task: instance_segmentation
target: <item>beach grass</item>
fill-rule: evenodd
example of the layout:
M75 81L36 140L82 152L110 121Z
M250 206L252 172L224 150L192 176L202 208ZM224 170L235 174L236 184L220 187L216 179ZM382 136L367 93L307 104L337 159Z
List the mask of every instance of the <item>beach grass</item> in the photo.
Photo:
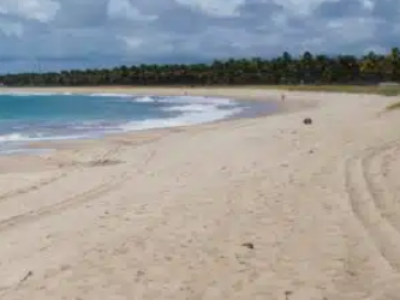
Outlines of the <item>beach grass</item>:
M400 86L394 85L381 86L377 85L369 86L345 85L274 85L272 86L262 86L264 88L293 91L321 92L349 93L364 94L373 94L389 96L393 96L400 95Z
M397 103L394 103L388 106L387 109L389 110L400 109L400 102L395 102Z
M400 85L392 84L384 85L319 85L316 84L312 85L243 85L245 86L239 85L238 86L232 85L216 85L206 86L207 89L217 89L221 88L236 89L234 88L243 89L268 89L272 90L293 91L316 92L348 93L353 94L372 94L388 96L395 96L400 95ZM204 86L191 86L194 88L204 88ZM170 86L157 86L167 88ZM187 88L187 86L182 86L182 88Z

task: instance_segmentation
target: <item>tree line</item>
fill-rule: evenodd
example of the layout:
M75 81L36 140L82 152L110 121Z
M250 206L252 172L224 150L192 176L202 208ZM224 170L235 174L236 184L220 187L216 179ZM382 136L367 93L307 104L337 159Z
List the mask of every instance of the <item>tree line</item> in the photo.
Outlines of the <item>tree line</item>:
M321 54L312 54L308 51L296 58L285 51L281 56L270 59L259 58L216 60L209 64L175 64L171 65L149 64L137 66L122 66L110 69L98 69L76 70L57 72L9 74L0 76L0 83L9 86L87 86L110 85L251 85L308 84L358 84L362 85L375 84L381 82L400 81L400 50L396 47L386 54L378 54L371 52L361 57L346 55L329 56Z

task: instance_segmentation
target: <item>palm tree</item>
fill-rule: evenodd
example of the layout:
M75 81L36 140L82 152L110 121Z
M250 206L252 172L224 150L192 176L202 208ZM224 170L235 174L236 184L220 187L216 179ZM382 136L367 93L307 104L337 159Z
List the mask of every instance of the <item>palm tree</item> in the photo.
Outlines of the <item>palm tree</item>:
M400 50L396 46L386 55L379 55L371 52L362 57L358 57L350 55L327 56L322 54L313 54L307 50L299 57L294 57L286 51L279 57L267 59L258 57L221 60L216 60L210 64L199 64L185 65L181 64L161 65L157 64L133 66L122 66L111 69L72 70L59 72L43 72L1 75L0 81L7 85L15 86L34 85L178 85L214 85L285 84L297 84L301 83L314 84L360 83L369 84L387 80L400 81Z

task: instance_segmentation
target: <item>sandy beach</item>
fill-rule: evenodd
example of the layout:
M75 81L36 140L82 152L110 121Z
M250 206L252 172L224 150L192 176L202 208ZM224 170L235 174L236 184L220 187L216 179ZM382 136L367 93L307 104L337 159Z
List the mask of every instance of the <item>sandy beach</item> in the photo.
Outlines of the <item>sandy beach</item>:
M324 93L286 92L285 113L255 118L233 120L189 127L146 131L114 136L100 140L59 143L57 151L38 155L0 157L0 299L147 300L161 299L182 300L257 299L298 300L353 300L362 299L377 300L400 299L400 180L400 111L385 112L385 107L396 99L389 97ZM81 88L68 90L83 92L105 91L138 94L224 96L244 100L280 100L281 91L252 88L173 89ZM303 124L304 118L312 118L312 125ZM68 89L44 89L56 92Z

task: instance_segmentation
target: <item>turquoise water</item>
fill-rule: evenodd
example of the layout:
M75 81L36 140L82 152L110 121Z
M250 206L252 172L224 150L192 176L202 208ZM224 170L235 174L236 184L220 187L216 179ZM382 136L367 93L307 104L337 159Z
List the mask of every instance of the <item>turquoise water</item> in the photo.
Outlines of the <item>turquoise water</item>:
M105 134L118 133L134 130L187 125L203 123L224 119L241 113L249 109L250 105L223 98L178 96L174 97L142 96L102 94L83 95L70 94L0 94L0 153L20 151L31 141L89 138L105 136Z

